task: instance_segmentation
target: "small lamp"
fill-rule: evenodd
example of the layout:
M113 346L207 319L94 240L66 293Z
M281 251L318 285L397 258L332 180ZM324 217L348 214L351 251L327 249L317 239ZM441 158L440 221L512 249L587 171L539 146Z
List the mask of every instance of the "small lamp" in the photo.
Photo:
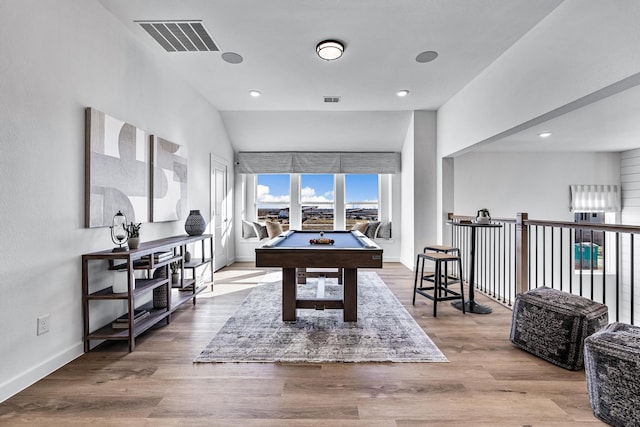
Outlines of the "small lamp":
M122 245L126 243L128 239L128 235L126 226L127 222L126 216L119 210L114 216L110 227L111 231L111 236L113 243L120 245L112 250L115 252L119 252L126 251L129 249L125 244L124 248Z

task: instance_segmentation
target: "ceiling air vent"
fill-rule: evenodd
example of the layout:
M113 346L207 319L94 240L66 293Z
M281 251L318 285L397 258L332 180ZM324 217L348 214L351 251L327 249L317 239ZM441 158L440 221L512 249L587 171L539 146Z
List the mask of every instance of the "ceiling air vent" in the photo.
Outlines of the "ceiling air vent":
M327 103L336 103L340 102L340 97L338 96L325 96L324 98L324 102Z
M135 21L155 40L168 52L220 51L219 49L203 25L201 21L192 21Z

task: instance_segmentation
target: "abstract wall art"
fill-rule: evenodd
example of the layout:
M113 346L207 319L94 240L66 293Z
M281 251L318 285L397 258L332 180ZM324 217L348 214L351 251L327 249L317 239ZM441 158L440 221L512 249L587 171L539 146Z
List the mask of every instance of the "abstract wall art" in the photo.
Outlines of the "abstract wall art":
M188 175L186 147L180 145L152 135L151 140L151 158L152 176L151 180L152 196L151 217L153 222L173 221L186 218L188 214L187 205L187 186Z
M99 227L110 226L114 215L119 211L125 214L128 221L145 222L149 221L149 178L150 174L149 151L144 132L132 125L92 108L86 108L85 186L85 227Z

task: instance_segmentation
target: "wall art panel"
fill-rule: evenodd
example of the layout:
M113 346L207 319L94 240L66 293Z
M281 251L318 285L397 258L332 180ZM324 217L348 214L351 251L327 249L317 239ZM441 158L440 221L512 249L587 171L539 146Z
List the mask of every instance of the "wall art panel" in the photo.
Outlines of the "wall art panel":
M111 225L113 217L119 210L126 215L128 221L141 222L149 222L149 151L144 132L132 125L92 108L86 108L85 203L85 227L102 227Z
M151 209L153 222L171 221L186 218L188 213L187 208L187 193L188 167L186 147L180 145L152 135L151 140L152 168L152 205Z

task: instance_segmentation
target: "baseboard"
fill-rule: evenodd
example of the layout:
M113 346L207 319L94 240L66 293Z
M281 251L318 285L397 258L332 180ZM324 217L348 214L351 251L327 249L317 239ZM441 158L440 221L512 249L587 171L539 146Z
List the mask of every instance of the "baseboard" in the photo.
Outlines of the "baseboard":
M83 344L79 343L51 357L43 362L5 382L0 385L0 403L4 401L45 377L83 354Z

